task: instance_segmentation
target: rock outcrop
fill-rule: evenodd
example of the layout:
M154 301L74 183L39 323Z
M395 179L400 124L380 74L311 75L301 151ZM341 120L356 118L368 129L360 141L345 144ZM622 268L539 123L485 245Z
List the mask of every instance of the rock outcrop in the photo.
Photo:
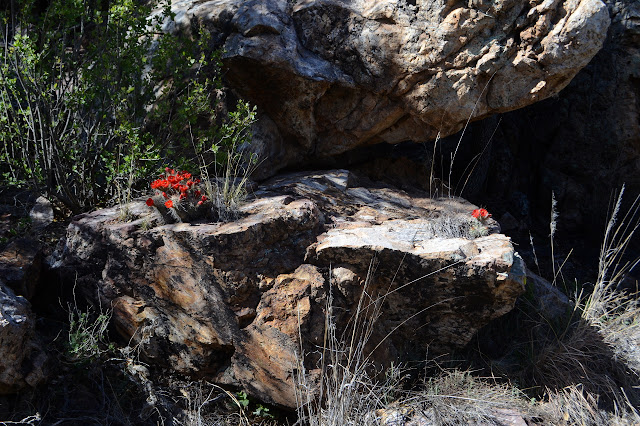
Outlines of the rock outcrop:
M610 20L606 8L600 0L462 1L381 1L359 0L347 1L321 0L183 1L173 3L176 20L170 27L190 31L199 25L212 31L216 46L224 49L223 61L228 70L226 77L232 88L263 111L264 116L256 131L256 148L268 164L263 168L269 172L300 161L335 155L358 147L382 142L396 143L408 140L422 142L455 133L468 121L519 108L549 97L564 88L601 48Z
M56 254L55 269L78 284L76 292L113 309L113 324L126 341L138 347L147 362L180 372L242 387L264 401L295 407L293 380L301 351L306 354L306 371L317 374L318 348L323 345L328 302L339 334L348 329L362 296L381 309L368 350L377 348L372 357L379 364L414 355L422 357L428 346L430 353L445 353L464 346L479 327L509 311L523 290L524 265L506 236L497 233L497 224L489 219L484 225L471 220L472 205L461 199L431 199L418 192L412 194L363 180L346 171L287 175L259 186L241 212L241 219L227 223L193 223L163 224L154 209L137 200L128 206L133 222L121 223L117 207L78 216L69 227L64 248Z

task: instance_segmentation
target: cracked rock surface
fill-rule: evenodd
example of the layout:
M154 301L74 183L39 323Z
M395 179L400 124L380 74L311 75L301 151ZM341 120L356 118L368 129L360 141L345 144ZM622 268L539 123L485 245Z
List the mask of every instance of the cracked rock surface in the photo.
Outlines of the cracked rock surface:
M602 47L610 22L609 13L601 0L452 0L377 1L367 0L252 0L183 0L172 2L177 20L166 27L190 32L200 25L212 31L215 47L223 48L227 79L233 89L260 108L263 114L255 130L255 147L268 164L263 165L266 174L296 162L339 154L357 147L383 142L396 143L408 140L423 142L455 133L467 122L523 107L556 94L568 84Z
M113 307L113 325L125 342L138 347L143 358L151 364L220 383L241 387L261 400L295 408L294 377L299 368L297 354L305 352L305 367L312 377L318 377L319 348L323 343L328 301L338 335L349 330L361 299L369 306L379 306L380 312L367 348L376 364L384 365L404 359L422 359L425 353L445 353L464 347L479 328L513 308L517 296L524 291L524 265L507 236L499 234L497 223L489 219L480 232L472 226L471 213L475 207L461 198L432 199L420 192L410 193L368 181L341 169L327 172L288 174L260 185L243 208L241 218L233 222L163 224L157 212L140 200L128 206L135 220L121 223L117 207L80 215L69 226L65 244L54 256L56 270L77 284L77 292L93 303Z

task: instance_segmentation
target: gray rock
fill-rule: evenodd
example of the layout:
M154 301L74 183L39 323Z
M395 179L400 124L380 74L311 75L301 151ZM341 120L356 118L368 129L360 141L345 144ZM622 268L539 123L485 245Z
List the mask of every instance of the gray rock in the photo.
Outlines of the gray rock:
M508 0L498 2L436 1L419 0L415 2L310 0L290 2L286 0L222 1L183 0L172 3L178 17L175 28L189 32L198 23L213 31L219 46L223 46L227 80L240 95L259 106L266 116L264 132L273 135L272 121L277 127L281 137L258 137L262 151L279 151L264 160L262 174L272 174L280 168L302 161L339 154L357 147L383 142L396 143L408 140L423 142L457 132L468 121L523 107L558 93L602 46L610 20L606 7L600 0L527 2ZM276 139L277 145L266 150L261 144Z
M550 193L555 193L563 229L585 235L590 234L588 239L599 238L611 207L612 190L626 184L627 206L640 191L640 3L636 0L606 0L611 22L603 48L590 62L557 96L504 115L492 143L492 161L488 169L487 194L498 199L507 199L517 191L527 193L532 211L542 213L548 222ZM517 208L516 200L509 200Z
M54 218L54 213L52 205L50 201L42 196L40 196L36 199L35 204L29 213L32 229L38 231L43 229L53 222Z
M35 318L31 310L30 304L23 296L18 296L0 280L0 395L12 394L30 386L34 387L46 379L45 368L46 356L40 344L34 335Z

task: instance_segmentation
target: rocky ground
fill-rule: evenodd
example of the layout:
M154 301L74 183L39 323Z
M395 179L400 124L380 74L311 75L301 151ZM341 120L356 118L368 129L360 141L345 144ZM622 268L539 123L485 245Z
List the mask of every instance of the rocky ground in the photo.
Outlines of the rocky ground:
M494 220L478 223L469 220L475 206L461 199L432 199L418 189L407 192L342 170L287 175L260 185L243 208L239 219L231 223L164 224L157 212L140 201L129 206L129 216L123 220L119 205L70 219L39 198L6 193L3 221L6 238L2 245L3 314L12 325L3 327L3 385L2 418L43 424L152 424L161 419L184 425L205 413L210 424L250 422L294 423L298 396L290 384L298 368L308 372L306 387L315 389L322 375L317 349L322 346L328 300L332 302L334 328L349 331L361 300L379 301L379 311L362 311L368 322L375 320L362 354L374 348L373 366L382 371L400 360L410 367L392 387L398 393L423 388L426 378L484 390L502 409L477 412L467 406L464 416L496 420L497 424L524 424L546 416L542 407L522 405L474 377L438 373L439 368L480 368L499 382L513 380L534 383L544 377L515 361L532 336L517 327L537 329L535 339L545 340L540 322L531 319L532 312L550 322L562 322L571 305L568 298L524 267L508 238L496 233L500 227ZM423 398L431 404L422 415L396 398L396 406L369 409L379 424L432 424L439 412L430 395ZM542 382L530 392L542 398ZM555 386L574 386L571 377ZM424 364L424 353L432 360Z
M174 21L166 21L164 31L209 32L211 49L221 49L228 91L249 100L259 108L250 149L261 158L250 196L232 222L201 219L177 224L140 200L71 217L60 205L26 191L0 187L0 423L13 424L372 424L399 425L462 424L639 424L640 307L631 292L637 289L637 270L609 285L597 279L599 247L613 188L628 184L627 207L639 189L638 3L631 0L512 1L387 1L173 0ZM637 236L616 260L620 265L637 258ZM470 215L477 207L487 208L493 217L475 221ZM550 221L558 226L552 242Z

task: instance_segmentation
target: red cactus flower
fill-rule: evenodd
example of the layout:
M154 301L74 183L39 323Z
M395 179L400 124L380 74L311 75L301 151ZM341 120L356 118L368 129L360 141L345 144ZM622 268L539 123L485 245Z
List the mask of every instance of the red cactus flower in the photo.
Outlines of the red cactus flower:
M483 208L479 209L477 209L473 210L472 215L475 218L479 220L483 220L488 218L491 217L491 213L490 215L487 210Z
M199 206L201 206L203 203L202 199L201 201L198 201L197 204Z
M153 206L154 204L154 202L152 198L148 198L146 201L146 204L149 206Z
M173 206L173 202L172 200L168 200L164 203L167 208L172 208Z
M162 192L162 195L165 199L169 198L166 193L167 192Z

